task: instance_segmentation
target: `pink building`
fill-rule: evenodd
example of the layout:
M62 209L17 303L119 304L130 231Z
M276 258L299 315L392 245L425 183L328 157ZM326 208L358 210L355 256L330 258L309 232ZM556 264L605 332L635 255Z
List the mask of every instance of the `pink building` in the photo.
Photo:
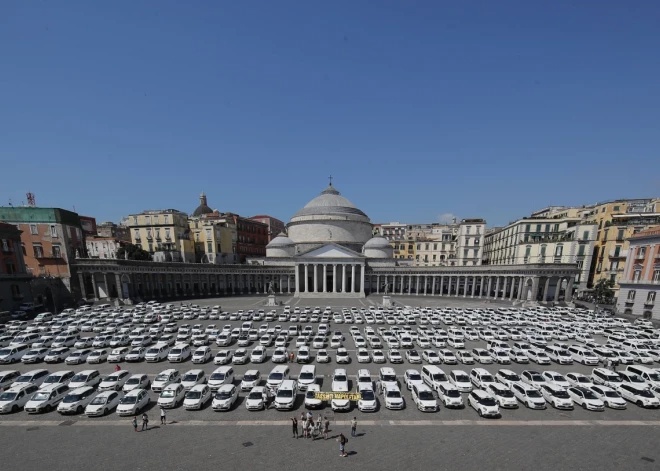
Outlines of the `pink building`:
M622 278L620 282L621 287L617 304L618 312L651 318L660 318L660 310L656 305L656 296L660 288L660 228L651 228L633 235L629 239L630 246Z

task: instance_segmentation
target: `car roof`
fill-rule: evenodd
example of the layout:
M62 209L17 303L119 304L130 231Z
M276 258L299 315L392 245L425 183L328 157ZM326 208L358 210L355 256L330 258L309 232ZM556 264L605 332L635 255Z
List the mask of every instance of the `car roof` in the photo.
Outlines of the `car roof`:
M171 383L167 385L163 390L167 390L176 389L180 387L184 387L180 384L182 383Z
M233 384L223 384L218 390L218 392L222 390L230 390L235 387Z
M205 387L209 387L205 384L198 384L194 386L189 390L192 391L200 391L204 389Z

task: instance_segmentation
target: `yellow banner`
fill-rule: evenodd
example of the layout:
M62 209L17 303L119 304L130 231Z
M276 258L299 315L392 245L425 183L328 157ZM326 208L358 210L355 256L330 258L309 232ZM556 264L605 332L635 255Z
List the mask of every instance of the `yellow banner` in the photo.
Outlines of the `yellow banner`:
M317 391L319 392L315 392L315 399L320 400L329 401L333 399L344 400L357 401L361 399L361 393L341 392L323 392Z

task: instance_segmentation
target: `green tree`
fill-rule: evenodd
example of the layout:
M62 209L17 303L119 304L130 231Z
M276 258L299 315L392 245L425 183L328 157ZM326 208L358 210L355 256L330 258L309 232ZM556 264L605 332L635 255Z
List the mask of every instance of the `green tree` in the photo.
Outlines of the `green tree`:
M127 244L119 249L117 253L117 258L120 259L137 260L150 261L153 259L149 253L138 246L133 244Z
M601 279L595 284L594 289L594 295L596 302L601 303L607 303L611 302L614 295L614 290L613 290L615 283L612 279Z

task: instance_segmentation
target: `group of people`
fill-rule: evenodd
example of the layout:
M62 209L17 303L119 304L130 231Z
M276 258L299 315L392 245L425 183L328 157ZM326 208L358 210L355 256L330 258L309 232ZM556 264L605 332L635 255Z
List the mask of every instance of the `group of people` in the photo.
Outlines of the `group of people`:
M142 426L141 431L149 430L148 429L148 423L149 421L148 416L145 411L142 415ZM134 416L132 422L133 427L135 432L138 432L138 425L137 416Z
M316 430L319 436L322 430L324 439L328 440L329 427L330 423L327 417L324 417L319 413L315 422L312 412L308 411L307 413L302 412L299 421L295 416L291 418L293 438L311 438L316 439L311 431ZM340 432L337 440L339 444L340 453L340 457L344 457L348 456L344 447L349 440ZM351 421L351 436L356 438L357 422L357 418L353 417ZM299 423L302 428L299 434Z
M323 417L320 413L315 423L312 413L310 411L301 413L300 420L295 417L291 417L292 424L293 438L298 438L302 435L302 438L312 438L312 432L315 428L320 435L321 430L324 436L324 440L328 438L329 426L330 423L327 417ZM301 431L299 434L298 427L300 423Z

